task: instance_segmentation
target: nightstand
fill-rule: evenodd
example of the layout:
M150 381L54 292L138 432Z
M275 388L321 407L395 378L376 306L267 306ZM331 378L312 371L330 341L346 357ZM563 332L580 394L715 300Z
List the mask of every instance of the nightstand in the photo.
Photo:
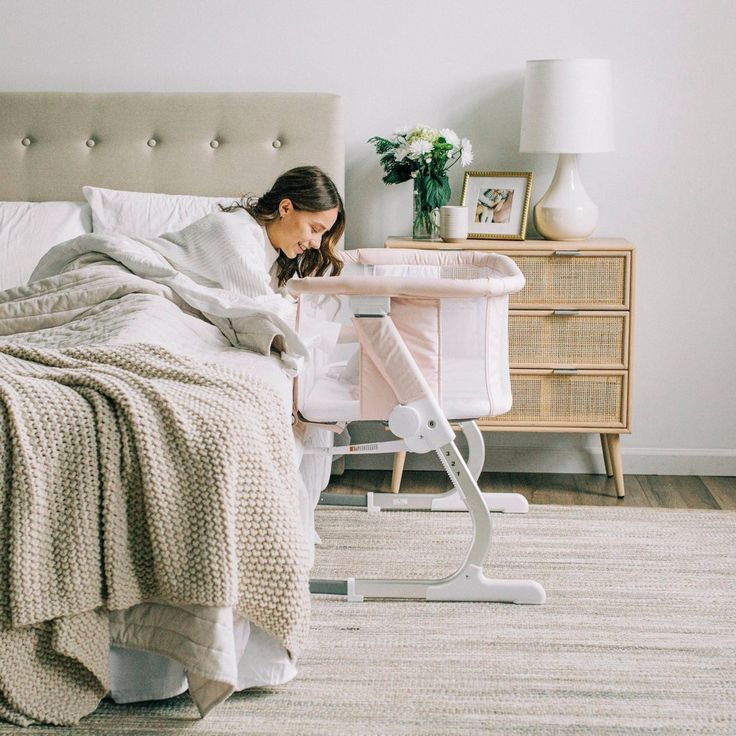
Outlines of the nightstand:
M460 243L446 243L439 241L415 241L409 238L389 237L384 247L455 250L487 250L507 255L517 263L527 279L525 289L509 298L509 350L513 404L511 411L501 416L479 418L478 425L484 431L549 432L593 432L600 435L607 475L614 477L618 497L625 493L619 435L631 432L631 381L634 278L634 245L622 239L606 238L578 241L547 241L466 240ZM395 459L392 490L398 491L404 459L398 455Z

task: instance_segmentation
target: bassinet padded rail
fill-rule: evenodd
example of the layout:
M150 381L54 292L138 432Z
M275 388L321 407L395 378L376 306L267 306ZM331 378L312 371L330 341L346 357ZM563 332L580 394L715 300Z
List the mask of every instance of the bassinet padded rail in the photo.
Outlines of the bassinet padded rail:
M363 503L371 512L387 509L469 510L474 534L464 561L453 574L440 580L358 579L311 581L311 592L347 595L350 600L369 598L397 598L439 600L478 600L541 604L546 599L542 585L530 580L495 580L485 577L482 565L491 543L491 511L527 512L527 500L518 494L482 493L477 483L484 459L484 440L473 419L505 413L512 407L508 358L508 295L524 287L524 277L512 259L496 254L410 250L361 249L341 253L345 266L340 276L297 279L289 282L289 291L299 298L297 329L310 350L310 358L295 384L295 405L302 421L339 426L358 421L386 421L396 440L311 450L336 455L351 453L436 452L453 485L444 495L367 493ZM459 424L468 442L468 464L457 449L451 422ZM324 494L320 503L340 503L338 494Z

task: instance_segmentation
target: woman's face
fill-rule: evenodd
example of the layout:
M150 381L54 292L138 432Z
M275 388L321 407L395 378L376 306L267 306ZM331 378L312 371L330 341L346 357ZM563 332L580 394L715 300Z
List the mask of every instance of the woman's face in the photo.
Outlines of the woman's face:
M290 259L295 258L309 248L319 249L323 234L332 228L336 221L338 214L338 208L315 212L296 210L290 199L283 199L279 205L279 218L267 224L266 228L269 239L274 247L282 252Z

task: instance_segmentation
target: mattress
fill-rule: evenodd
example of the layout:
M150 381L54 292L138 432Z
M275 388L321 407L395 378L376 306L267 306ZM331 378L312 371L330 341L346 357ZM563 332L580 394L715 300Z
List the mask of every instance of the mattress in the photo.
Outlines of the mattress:
M360 412L359 389L357 385L348 382L330 374L323 374L317 378L308 395L302 404L301 413L305 420L319 422L352 422L360 419Z
M473 419L488 415L491 409L485 382L485 362L481 359L450 356L442 358L440 370L443 393L440 404L448 419ZM338 365L333 365L317 378L301 407L301 412L305 419L317 422L350 422L360 420L360 390L358 384L341 379Z

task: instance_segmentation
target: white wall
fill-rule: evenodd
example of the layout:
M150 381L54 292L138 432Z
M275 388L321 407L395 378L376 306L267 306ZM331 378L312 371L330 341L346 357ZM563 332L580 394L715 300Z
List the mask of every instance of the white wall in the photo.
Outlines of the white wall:
M634 378L634 434L623 438L625 472L736 474L736 171L734 135L736 75L736 3L728 0L525 0L512 3L476 0L354 3L342 0L251 2L245 0L64 0L0 0L0 88L5 90L140 91L218 91L241 90L328 91L344 95L346 108L348 247L381 245L385 236L409 230L410 185L384 186L376 157L366 139L415 122L451 127L474 142L477 169L534 170L533 201L547 189L555 157L517 153L524 60L592 56L613 59L617 121L617 152L584 157L581 168L587 190L602 211L597 235L625 236L638 246L638 294ZM492 467L564 471L601 467L596 436L494 434L487 440L496 450ZM459 200L462 173L457 166L452 179L454 203Z

